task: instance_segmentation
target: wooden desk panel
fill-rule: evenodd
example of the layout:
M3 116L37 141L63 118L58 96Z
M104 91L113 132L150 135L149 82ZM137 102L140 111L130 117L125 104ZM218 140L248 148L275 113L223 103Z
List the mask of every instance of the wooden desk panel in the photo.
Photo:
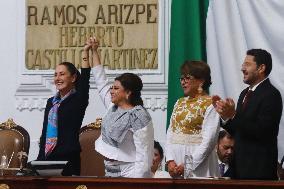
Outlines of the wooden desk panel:
M83 177L0 177L0 188L1 189L1 184L7 184L9 187L9 189L275 189L284 188L284 181L255 181L233 180L218 180L196 179L183 180L181 179L138 179L116 178L105 178Z

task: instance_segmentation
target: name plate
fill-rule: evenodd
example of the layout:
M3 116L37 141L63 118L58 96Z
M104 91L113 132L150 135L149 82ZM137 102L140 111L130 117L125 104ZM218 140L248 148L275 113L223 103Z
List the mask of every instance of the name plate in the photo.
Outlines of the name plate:
M32 0L26 0L26 38L25 61L25 68L28 70L53 70L59 62L68 61L74 64L80 69L82 58L82 49L87 39L91 36L95 36L100 42L98 51L103 65L110 70L158 70L158 24L159 20L158 13L158 0L59 0L48 0L44 1Z

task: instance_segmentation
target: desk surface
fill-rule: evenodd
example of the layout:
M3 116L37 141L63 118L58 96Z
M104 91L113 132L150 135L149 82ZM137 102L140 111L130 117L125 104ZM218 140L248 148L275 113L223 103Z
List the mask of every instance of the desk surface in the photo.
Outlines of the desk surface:
M201 189L265 189L269 189L284 188L284 181L268 181L246 180L232 180L200 179L190 179L186 180L180 179L145 179L123 178L107 178L85 177L31 177L13 176L11 177L0 177L0 185L0 189L7 189L3 186L8 185L9 189L143 189ZM1 188L2 184L3 188Z

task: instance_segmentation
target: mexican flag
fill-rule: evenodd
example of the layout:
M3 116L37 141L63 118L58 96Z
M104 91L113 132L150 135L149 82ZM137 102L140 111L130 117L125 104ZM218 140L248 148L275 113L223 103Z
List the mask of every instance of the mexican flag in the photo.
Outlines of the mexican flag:
M179 81L179 67L185 60L200 59L206 61L210 65L211 69L212 84L210 88L210 95L217 94L223 97L232 97L236 102L241 91L246 87L242 80L244 79L240 69L248 49L257 48L265 49L272 54L273 62L273 68L269 77L272 82L280 91L284 100L284 22L284 1L274 0L176 0L172 0L171 11L171 24L170 43L168 91L168 124L174 104L178 98L183 96ZM284 120L282 117L278 138L279 158L283 156L284 152Z

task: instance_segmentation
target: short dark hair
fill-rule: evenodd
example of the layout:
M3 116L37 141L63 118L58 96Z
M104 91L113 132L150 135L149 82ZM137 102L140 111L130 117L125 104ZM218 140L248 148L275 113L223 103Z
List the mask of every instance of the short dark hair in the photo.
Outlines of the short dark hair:
M128 100L130 104L135 106L138 105L144 106L143 105L143 101L141 97L141 91L143 87L143 84L141 79L138 75L131 73L124 73L114 79L118 81L119 81L125 90L127 90L131 92L131 93Z
M230 139L234 139L233 138L226 130L222 130L219 132L218 139L218 144L220 141L221 140L226 137Z
M154 142L154 149L157 149L161 157L162 160L164 156L163 150L159 142L155 141Z
M76 69L75 65L69 62L62 62L58 64L60 65L64 65L73 77L73 75L76 75L75 86L77 89L78 82L80 78L80 74L81 75L77 68Z
M187 75L188 74L193 76L198 79L203 79L204 81L203 87L202 85L203 90L208 90L211 84L212 84L211 79L211 73L210 68L208 64L202 61L192 60L186 60L182 65L180 69L180 73L183 75Z
M265 76L268 76L270 73L272 69L272 58L271 54L267 51L263 49L251 49L247 51L247 55L255 56L254 57L254 61L256 62L257 66L261 66L259 65L263 64L265 65Z

